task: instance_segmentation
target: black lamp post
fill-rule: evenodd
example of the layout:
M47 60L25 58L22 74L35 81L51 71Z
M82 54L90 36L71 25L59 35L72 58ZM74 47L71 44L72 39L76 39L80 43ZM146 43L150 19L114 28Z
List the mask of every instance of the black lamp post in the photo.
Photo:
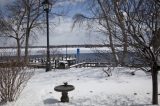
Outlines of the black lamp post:
M48 15L52 5L49 1L50 0L44 0L44 2L42 2L43 8L46 13L46 17L47 31L47 57L46 68L46 72L51 70L50 56L50 52L49 41L49 15Z

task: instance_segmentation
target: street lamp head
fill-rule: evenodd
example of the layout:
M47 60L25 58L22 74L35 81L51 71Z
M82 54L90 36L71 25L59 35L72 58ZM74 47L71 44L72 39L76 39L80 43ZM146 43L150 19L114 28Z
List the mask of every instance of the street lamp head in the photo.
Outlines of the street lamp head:
M52 7L52 3L50 2L48 1L50 0L44 0L42 3L44 11L49 11Z

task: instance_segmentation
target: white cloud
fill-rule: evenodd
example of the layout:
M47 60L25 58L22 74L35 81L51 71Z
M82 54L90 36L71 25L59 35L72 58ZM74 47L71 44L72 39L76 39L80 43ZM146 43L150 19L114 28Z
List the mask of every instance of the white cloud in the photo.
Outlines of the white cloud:
M73 30L71 29L72 25L72 19L70 18L64 18L66 19L61 19L61 20L60 24L56 26L56 27L50 24L50 45L58 45L75 44L94 44L98 42L99 43L103 42L99 39L104 39L98 33L91 31L93 32L86 31L86 27L85 25L81 27L75 27ZM44 33L38 33L38 39L33 41L29 41L31 42L31 45L46 45L46 32L42 32ZM85 0L69 0L70 3L77 3L82 2ZM7 3L9 3L10 0L0 0L0 4L3 5ZM8 45L11 45L10 41L7 41ZM6 42L5 44L1 42L0 45L6 45ZM54 22L58 22L55 18L54 21ZM53 22L53 20L50 20L50 22ZM39 31L37 32L41 32L43 31ZM67 3L68 0L66 0ZM13 46L13 43L12 44Z
M3 6L10 2L10 0L0 0L0 6Z
M100 36L100 34L95 32L91 32L86 30L86 26L85 25L82 27L75 27L73 30L71 29L72 25L72 20L70 19L65 19L60 21L62 22L57 26L56 25L55 29L51 29L52 28L54 28L50 26L50 35L49 34L50 40L50 45L58 45L75 44L92 44L99 43L103 42L100 40L105 38L102 36ZM40 39L35 43L33 44L36 45L46 45L46 33L44 32L42 37L42 33L41 36L37 39Z
M64 1L57 2L56 6L57 5L58 5L62 6L70 4L74 5L78 3L84 2L86 0L62 0Z
M72 25L72 19L70 18L64 18L66 19L61 19L61 21L59 25L55 26L54 27L51 23L50 26L50 31L49 35L50 39L50 45L63 45L80 44L92 44L103 43L103 40L106 39L106 38L99 33L92 31L86 30L86 26L84 25L80 27L76 26L73 30L71 29ZM46 46L47 42L46 37L47 39L45 29L42 31L37 31L37 35L38 35L36 40L34 40L31 38L33 40L30 40L30 45L45 46ZM10 46L16 44L15 42L16 41L12 39L12 41L8 40L6 43L6 40L2 39L1 40L0 45L3 46L5 45ZM50 20L50 22L54 22L52 21L54 20ZM54 19L55 22L57 20L55 19ZM5 42L2 42L3 41Z

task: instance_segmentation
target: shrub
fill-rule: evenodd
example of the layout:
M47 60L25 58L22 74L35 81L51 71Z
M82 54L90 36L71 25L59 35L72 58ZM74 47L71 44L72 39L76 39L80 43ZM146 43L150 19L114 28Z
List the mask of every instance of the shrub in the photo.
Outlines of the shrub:
M17 99L21 92L24 88L26 85L28 81L32 76L34 71L32 70L28 70L24 63L22 62L13 61L9 61L9 62L4 63L0 65L0 80L1 78L0 83L0 99L1 103L6 103L8 101L13 101Z

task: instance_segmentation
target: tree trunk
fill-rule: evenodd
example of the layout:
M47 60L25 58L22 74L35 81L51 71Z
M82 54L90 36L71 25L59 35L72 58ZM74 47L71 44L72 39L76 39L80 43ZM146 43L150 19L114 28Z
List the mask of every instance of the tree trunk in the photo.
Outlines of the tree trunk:
M121 25L119 26L122 32L123 38L123 42L122 40L123 46L123 53L121 59L121 64L122 66L125 65L125 59L129 58L128 57L128 36L125 30L124 16L123 15L120 11L121 11L118 5L116 0L113 0L112 2L114 6L114 11L118 21L118 23Z
M26 64L28 63L28 47L29 41L29 37L26 37L25 50L25 55L24 59Z
M110 45L112 52L114 60L115 60L116 66L119 64L119 60L116 54L113 42L113 38L112 40L113 36L113 33L112 35L111 28L109 22L107 13L106 13L101 1L99 0L97 0L98 3L102 11L105 16L105 19L107 27L106 29L107 29L109 33L109 37Z
M17 38L16 41L17 39L17 57L18 61L20 61L21 55L21 50L20 39Z
M26 64L28 64L28 54L29 42L30 33L30 29L28 28L27 27L26 35L25 48L25 59L24 59Z
M119 62L115 49L113 44L113 40L111 35L109 35L109 37L110 45L113 56L114 60L115 60L116 66L120 63Z
M124 33L123 36L124 36L123 41L124 45L123 43L123 50L122 61L121 62L122 66L125 65L125 60L127 59L128 61L128 37L126 33Z
M27 8L27 22L26 35L25 48L25 55L24 60L27 65L28 63L28 49L29 43L30 29L30 25L29 27L30 23L30 11L29 0L27 0L27 5L28 3Z
M153 86L152 91L152 104L157 105L158 105L158 70L157 65L154 65L152 68L152 88Z

